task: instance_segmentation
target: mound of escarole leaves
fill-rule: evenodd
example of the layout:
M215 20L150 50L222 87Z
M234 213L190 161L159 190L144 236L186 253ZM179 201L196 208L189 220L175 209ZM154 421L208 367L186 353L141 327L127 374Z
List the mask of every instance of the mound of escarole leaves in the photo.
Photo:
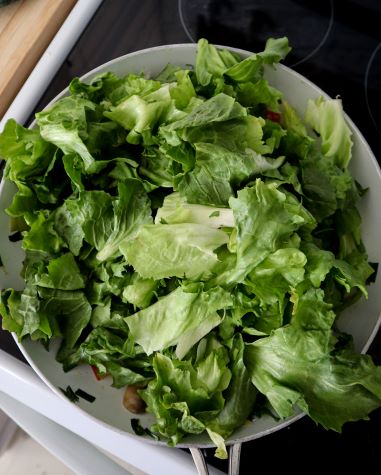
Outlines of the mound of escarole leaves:
M354 353L350 339L334 329L337 313L366 291L366 281L372 273L360 235L360 216L355 206L362 192L348 171L352 143L339 100L317 99L308 103L304 122L263 77L264 66L279 62L289 51L287 39L268 40L265 50L242 61L235 54L200 41L194 70L168 65L154 80L133 74L120 78L111 73L102 74L86 84L75 78L70 85L70 94L36 116L37 126L29 131L10 119L0 137L0 155L6 159L5 176L19 188L7 212L19 224L26 256L23 271L25 290L2 290L1 301L3 328L34 340L63 339L57 358L67 371L80 363L94 364L100 373L112 375L114 387L141 384L140 394L158 421L150 430L174 445L185 435L207 432L218 447L218 456L225 456L224 439L258 410L257 395L281 418L289 417L297 406L323 426L339 431L346 421L364 418L381 403L381 368L375 367L370 357Z

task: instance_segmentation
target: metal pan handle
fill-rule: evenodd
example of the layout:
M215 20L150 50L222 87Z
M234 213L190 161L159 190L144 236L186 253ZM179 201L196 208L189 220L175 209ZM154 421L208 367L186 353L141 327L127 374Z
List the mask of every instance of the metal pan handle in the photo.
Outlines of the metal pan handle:
M241 446L243 445L241 443L237 443L230 446L229 451L229 470L228 475L239 475ZM197 448L189 448L194 461L197 471L198 475L209 475L209 471L203 454L201 450Z

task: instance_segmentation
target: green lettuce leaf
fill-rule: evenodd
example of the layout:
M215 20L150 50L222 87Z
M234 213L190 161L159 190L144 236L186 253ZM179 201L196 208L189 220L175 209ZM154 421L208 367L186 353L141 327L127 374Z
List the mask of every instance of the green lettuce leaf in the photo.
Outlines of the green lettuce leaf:
M265 183L261 179L257 179L254 186L245 188L239 191L236 198L231 198L229 202L233 212L236 224L236 264L234 269L228 269L216 278L216 282L240 282L268 256L282 246L283 242L290 238L293 233L303 226L313 228L315 224L313 217L292 194L281 190L276 182Z
M181 223L179 224L164 224L146 225L141 228L136 237L120 244L120 249L129 264L144 278L158 279L175 276L195 280L206 279L211 275L213 268L218 262L217 254L212 251L228 242L228 235L223 231L200 224L190 223Z
M367 292L366 283L368 278L373 274L374 270L368 262L367 254L355 251L349 256L347 256L347 261L336 259L334 265L335 270L334 273L335 278L340 284L344 286L347 292L349 292L355 287L359 288L366 298L368 294Z
M226 401L223 409L218 415L207 424L207 428L220 435L225 439L230 436L235 429L241 426L247 420L253 409L256 399L257 392L251 381L250 376L243 361L245 346L241 336L237 334L233 341L231 352L231 367L232 375L230 383L224 395Z
M313 243L304 243L302 248L307 258L307 262L305 267L308 278L314 287L319 288L321 284L325 279L327 275L332 268L335 261L335 257L332 252L321 249Z
M232 66L224 72L226 76L237 82L256 81L262 73L261 69L264 64L272 65L272 64L277 63L286 56L291 49L288 44L288 39L284 37L276 39L271 38L267 40L265 50L260 53L254 54Z
M268 334L274 329L282 326L284 313L287 302L286 294L291 293L303 281L305 271L304 267L307 261L306 257L300 250L291 247L289 248L279 249L269 255L253 270L248 275L245 281L246 286L256 295L260 302L260 309L256 310L257 317L255 329Z
M66 253L55 259L49 261L47 268L47 272L35 276L35 282L37 286L63 290L77 290L85 288L85 280L72 254L70 253Z
M38 294L41 301L40 308L42 313L49 316L49 319L55 318L63 338L61 346L57 355L57 360L63 362L73 350L83 331L90 321L91 315L91 307L84 293L80 290L68 291L38 287Z
M131 385L138 384L143 384L149 381L152 377L152 369L151 364L145 355L138 355L131 353L126 340L113 331L103 327L96 327L88 336L75 353L71 354L65 362L66 371L79 363L87 363L96 367L100 375L111 375L113 379L113 387L120 388Z
M224 207L228 206L229 200L234 194L234 190L240 187L243 182L265 171L278 168L283 162L283 157L273 159L264 157L249 149L244 152L232 152L227 149L216 145L205 143L195 143L196 155L196 163L194 169L183 177L179 182L177 187L181 194L186 198L189 203L197 203Z
M18 191L13 197L11 205L6 210L9 215L16 217L32 212L37 208L42 207L41 203L56 203L58 198L66 184L62 179L62 170L58 170L59 166L56 166L57 152L55 147L43 139L38 130L32 130L26 129L11 119L6 124L3 131L0 135L0 156L6 160L4 176L16 184Z
M227 208L220 208L198 204L187 203L183 197L178 193L172 193L165 197L162 207L158 209L155 219L156 224L164 222L168 224L191 223L201 224L213 228L230 227L234 227L234 217L231 209Z
M93 102L97 102L98 103L106 99L107 96L120 86L123 80L111 72L107 72L98 75L88 83L83 82L78 78L74 78L69 85L69 90L72 95L77 95Z
M64 154L78 154L83 160L85 170L90 170L95 161L82 140L87 137L87 133L86 110L95 110L95 104L87 100L76 96L63 98L44 111L36 114L37 123L40 129L40 133L43 139L55 145L62 150Z
M23 325L24 321L23 318L17 310L17 309L20 304L20 292L13 289L3 289L0 294L0 313L2 317L2 328L7 331L16 333L16 335L20 336L23 329Z
M35 209L39 207L37 198L35 193L30 187L26 185L21 182L16 183L18 190L13 197L10 206L6 210L7 214L13 218L21 217L28 214L32 213Z
M87 191L80 194L79 199L67 200L65 204L60 210L56 219L55 228L66 241L73 254L77 255L84 239L98 250L97 259L102 261L119 254L119 247L122 242L134 238L140 226L151 221L151 210L149 200L140 181L133 179L128 179L118 185L118 195L117 199L102 191Z
M343 114L342 103L340 99L325 100L322 96L317 99L308 101L306 113L306 122L310 125L320 134L321 140L321 149L324 156L333 158L336 165L342 169L346 169L351 158L352 141L351 136L352 134L346 122Z
M160 353L156 353L153 359L153 366L155 373L155 379L150 382L146 390L141 390L140 394L146 403L148 410L156 416L157 423L151 427L152 432L163 435L169 439L171 445L175 445L186 433L199 434L205 430L205 423L219 413L225 403L221 392L229 385L230 377L230 372L226 365L227 360L226 351L221 345L211 349L198 364L194 365L188 360L180 361L174 358L169 358Z
M18 124L13 119L9 119L5 125L0 137L0 157L6 160L6 164L4 176L15 182L24 181L45 172L54 156L55 147L43 139L39 131L35 129L33 130L27 129Z
M249 148L260 154L267 154L273 152L272 141L270 137L264 142L263 137L264 133L263 128L265 124L265 120L260 117L256 117L252 115L247 115L246 117L213 123L208 125L204 125L186 128L178 130L178 136L183 140L193 144L202 143L214 144L225 148L231 151L244 152Z
M142 278L136 273L134 273L131 279L129 284L124 288L123 293L123 300L134 305L136 307L141 308L145 308L149 306L157 288L159 284L159 282L153 279L146 279Z
M315 139L309 136L307 130L306 126L296 111L287 101L283 100L282 103L282 124L288 132L282 140L282 148L286 155L296 156L302 159L306 158L309 153L311 153L315 144Z
M143 98L138 95L132 95L116 106L111 108L111 111L107 111L103 114L108 118L124 127L129 132L127 136L127 141L132 144L137 144L142 142L148 145L152 143L152 134L153 128L160 124L164 119L167 112L171 104L171 100L167 86L162 87L166 89L167 95L163 95L161 100L150 101L148 95Z
M64 242L60 235L56 232L54 225L54 213L51 213L47 210L42 210L35 214L31 223L30 221L30 229L26 232L24 232L24 237L22 243L23 248L28 251L41 251L48 255L54 255L59 253L62 249L64 245Z
M195 70L198 83L202 86L207 86L211 81L213 77L221 77L228 68L239 62L234 55L227 51L223 53L214 46L208 43L207 39L199 39L197 47L198 49L196 59Z
M255 108L255 110L259 104L266 105L269 110L277 112L280 109L279 104L283 97L282 92L273 87L264 79L260 79L255 82L249 82L239 83L237 87L237 101L246 107Z
M370 357L354 353L349 347L335 347L336 340L333 336L331 329L335 316L323 299L324 295L322 290L310 290L295 301L294 314L290 324L274 331L272 335L247 345L245 352L245 361L253 383L258 390L266 396L279 416L283 418L291 416L294 411L294 406L298 406L317 422L328 428L339 431L345 422L364 418L381 403L381 368L375 366Z
M20 341L24 337L28 335L33 339L49 340L53 333L49 320L53 318L44 310L37 293L37 287L30 284L29 283L22 292L11 289L3 290L1 294L0 305L0 310L2 317L2 323L3 329L10 331L15 332Z
M176 354L179 359L183 358L192 346L221 322L221 318L217 311L231 306L232 301L228 292L219 287L204 291L202 284L194 284L188 288L179 287L168 295L160 298L156 303L140 311L132 316L126 318L126 322L135 341L140 344L149 356L155 351L161 351L171 346L177 345ZM176 313L176 320L172 318Z
M172 98L175 102L175 105L178 109L183 110L188 106L192 98L197 97L192 81L190 77L190 70L180 70L175 73L176 86L170 89L170 94Z
M163 125L158 132L164 139L172 145L178 145L181 143L176 131L182 130L188 128L194 127L207 126L234 119L242 118L247 116L247 112L245 108L240 105L235 99L223 93L220 93L203 102L195 107L187 114L183 117L167 125Z

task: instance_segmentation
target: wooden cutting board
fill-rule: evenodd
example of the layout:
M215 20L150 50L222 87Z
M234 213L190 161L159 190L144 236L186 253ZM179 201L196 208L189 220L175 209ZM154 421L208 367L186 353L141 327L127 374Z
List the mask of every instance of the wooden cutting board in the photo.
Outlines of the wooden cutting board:
M2 117L19 90L29 75L76 2L76 0L18 0L0 8L0 118Z

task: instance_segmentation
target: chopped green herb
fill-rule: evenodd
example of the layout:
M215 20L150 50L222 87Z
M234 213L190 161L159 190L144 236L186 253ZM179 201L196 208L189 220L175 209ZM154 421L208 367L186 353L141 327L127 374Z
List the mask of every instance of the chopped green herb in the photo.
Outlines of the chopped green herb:
M219 217L220 215L220 211L216 211L212 212L209 216L210 218L215 217Z
M131 421L131 426L136 435L137 435L141 436L146 434L146 429L141 426L140 421L140 420L136 418L132 418Z
M9 240L9 241L13 242L17 242L23 239L23 236L21 232L19 231L16 232L8 236Z
M77 389L75 392L75 394L83 399L84 399L91 403L95 401L96 399L97 398L80 389Z
M131 427L136 435L142 436L147 435L155 439L155 440L159 440L159 437L147 428L143 428L141 424L140 425L140 420L136 418L132 418L131 421Z
M379 263L371 262L369 262L369 265L373 268L374 272L368 278L366 282L367 284L368 285L375 282L378 275Z
M79 401L79 398L73 390L70 385L68 386L67 386L66 390L60 387L59 388L66 397L72 402L74 402L74 403Z

